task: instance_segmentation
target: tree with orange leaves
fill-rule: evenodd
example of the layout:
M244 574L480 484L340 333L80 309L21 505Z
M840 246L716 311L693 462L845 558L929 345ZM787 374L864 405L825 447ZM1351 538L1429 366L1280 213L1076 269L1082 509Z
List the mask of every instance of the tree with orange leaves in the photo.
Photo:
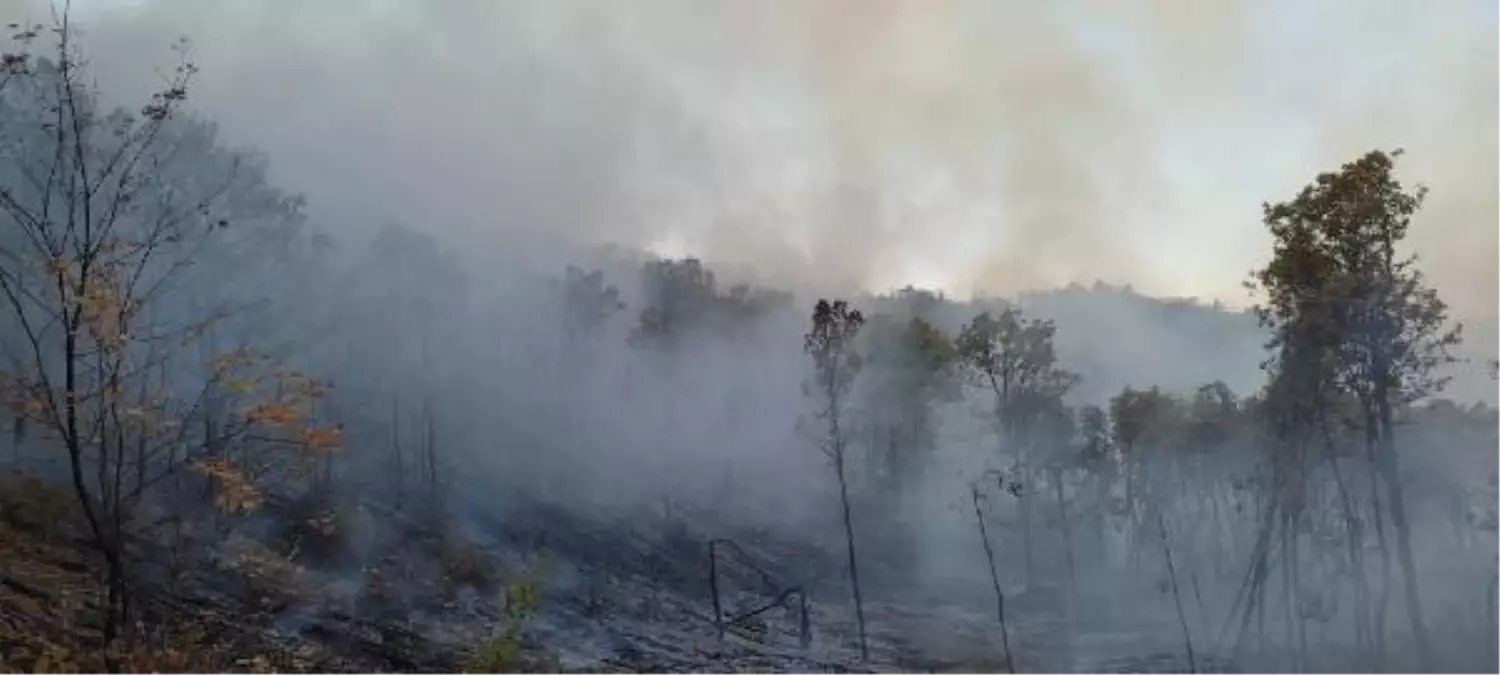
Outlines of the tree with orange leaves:
M236 349L205 364L184 355L190 347L201 347L226 312L184 317L180 305L165 302L187 269L230 227L232 219L259 185L246 183L235 160L223 177L170 169L179 149L166 141L182 131L179 113L195 71L183 43L178 46L182 59L161 89L138 112L104 110L91 86L65 10L55 20L56 49L50 60L6 55L0 105L0 275L0 346L3 396L15 418L18 438L29 427L39 428L42 445L65 452L71 485L106 570L104 640L109 648L130 624L129 567L132 539L144 532L139 509L194 467L213 482L217 505L230 513L254 508L264 497L256 479L304 473L315 458L338 450L341 430L312 423L327 385L284 369L276 359L250 348ZM41 31L29 31L19 36L29 44Z

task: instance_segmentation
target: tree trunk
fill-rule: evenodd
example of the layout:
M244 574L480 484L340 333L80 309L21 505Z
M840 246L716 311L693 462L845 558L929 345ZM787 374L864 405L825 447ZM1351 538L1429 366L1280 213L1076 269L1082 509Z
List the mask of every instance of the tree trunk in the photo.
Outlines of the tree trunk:
M64 310L64 321L66 328L63 347L64 375L63 391L64 401L63 433L74 491L90 529L95 546L103 556L107 566L106 589L106 605L103 629L106 667L113 672L118 671L118 664L108 657L110 645L117 635L119 624L116 609L119 589L115 580L124 575L118 542L112 542L101 520L101 516L108 516L95 510L95 503L83 478L83 441L80 435L78 415L78 402L81 396L78 390L77 362L79 358L78 331L81 307L75 307L72 311ZM99 461L102 469L106 462L102 456ZM66 288L63 284L59 279L59 287Z
M126 571L123 555L123 538L119 527L115 525L106 548L102 636L104 661L106 669L111 673L120 672L120 664L118 660L118 650L123 631L128 637L129 627L127 614L128 602L126 580Z
M402 441L400 435L400 421L399 394L392 392L391 397L391 411L390 444L394 466L395 495L398 505L402 500L405 488L404 477L406 470L402 447Z
M867 634L857 567L857 559L854 532L852 525L851 511L845 474L844 453L843 448L836 448L835 463L839 485L844 528L846 534L848 563L855 605L861 660L868 661Z
M1355 506L1338 467L1338 460L1330 455L1329 460L1343 509L1347 529L1346 540L1350 564L1354 575L1353 584L1354 608L1351 617L1355 643L1361 654L1371 654L1374 648L1370 633L1370 593L1362 551L1364 544L1363 528L1356 512ZM1373 670L1377 664L1372 661L1368 661L1363 664L1366 669Z
M1400 480L1398 459L1392 433L1392 414L1388 401L1381 399L1380 407L1381 436L1380 440L1381 460L1380 466L1389 493L1391 517L1396 534L1397 552L1402 569L1407 612L1421 664L1425 668L1430 669L1434 666L1430 638L1427 631L1418 585L1411 542L1410 526L1407 520L1403 488Z
M979 490L976 484L971 484L971 496L992 582L997 604L997 613L1008 672L1015 673L1008 637L1008 632L1005 616L1005 598L999 582L994 559L993 549L987 534L987 530L982 510L980 506Z
M1381 477L1380 464L1374 430L1376 422L1372 415L1367 415L1366 423L1368 429L1366 439L1369 468L1369 487L1373 522L1378 550L1380 554L1380 593L1373 605L1372 634L1377 664L1383 664L1385 659L1386 617L1392 585L1392 564L1390 548L1388 543L1380 489Z
M709 584L714 613L714 621L718 639L722 642L725 637L722 606L718 585L717 556L716 548L717 540L710 540L708 544L709 570Z
M1169 544L1162 514L1158 509L1152 509L1157 511L1156 515L1162 548L1169 577L1175 607L1184 639L1186 654L1191 672L1196 673L1198 669L1190 631L1182 604L1176 571Z
M1029 490L1033 487L1028 465L1025 458L1024 443L1015 443L1017 453L1014 467L1014 471L1022 487L1021 494L1018 500L1022 534L1022 542L1026 583L1028 588L1034 583L1034 552L1032 532L1032 511Z
M1135 570L1139 559L1136 549L1135 517L1136 481L1134 463L1134 453L1127 447L1124 464L1125 496L1125 524L1124 528L1127 563Z
M1095 485L1095 498L1097 514L1094 524L1094 535L1097 560L1102 564L1107 565L1110 559L1107 541L1107 524L1109 520L1110 492L1109 485L1101 475L1096 473L1093 478Z
M1076 577L1075 561L1073 554L1073 540L1067 506L1065 499L1062 474L1058 472L1053 476L1054 491L1060 519L1061 536L1069 580L1071 583Z

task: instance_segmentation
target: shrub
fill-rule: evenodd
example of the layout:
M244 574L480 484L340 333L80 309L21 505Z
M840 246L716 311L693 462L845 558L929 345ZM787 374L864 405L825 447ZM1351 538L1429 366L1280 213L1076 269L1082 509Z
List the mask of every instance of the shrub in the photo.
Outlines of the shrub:
M526 627L540 609L541 593L539 580L544 565L539 561L506 586L505 616L507 624L498 636L471 652L461 665L462 672L475 673L520 672L537 672L544 669L546 657L527 659L523 651L523 645Z

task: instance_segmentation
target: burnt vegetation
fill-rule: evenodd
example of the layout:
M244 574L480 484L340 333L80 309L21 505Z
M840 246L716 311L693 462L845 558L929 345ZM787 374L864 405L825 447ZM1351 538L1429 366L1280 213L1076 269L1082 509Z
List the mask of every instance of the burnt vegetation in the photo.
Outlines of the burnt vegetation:
M1157 300L1107 285L963 302L913 287L887 294L826 298L722 280L702 261L584 250L542 273L483 273L453 245L396 223L368 237L334 237L306 214L304 200L270 183L266 158L222 143L213 124L186 109L199 74L186 42L160 90L132 109L105 105L64 11L52 25L13 26L0 68L0 391L9 428L0 449L0 671L293 671L1096 670L1493 671L1496 667L1496 410L1441 397L1452 372L1497 366L1458 361L1462 332L1403 245L1427 192L1394 177L1400 152L1370 151L1262 211L1273 246L1252 276L1253 312ZM1249 344L1261 376L1162 382L1125 365L1160 345L1097 347L1113 327L1075 320L1089 302L1123 308L1193 342Z

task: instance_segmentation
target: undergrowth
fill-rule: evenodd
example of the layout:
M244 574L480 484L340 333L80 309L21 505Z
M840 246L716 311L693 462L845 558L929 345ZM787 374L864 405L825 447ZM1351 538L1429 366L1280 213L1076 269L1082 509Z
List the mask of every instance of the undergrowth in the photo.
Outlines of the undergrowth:
M460 667L464 673L530 672L557 671L555 660L546 655L527 655L525 648L526 629L541 607L541 579L545 572L546 559L538 561L507 584L505 592L505 625L499 634L488 642L471 651Z
M104 672L112 664L123 672L207 672L240 671L263 672L299 670L299 666L284 653L265 649L252 659L237 659L234 654L245 652L228 638L234 631L201 616L148 606L138 608L139 617L130 640L119 640L101 650L98 631L101 609L98 563L85 545L75 501L66 490L31 476L10 472L0 474L0 673Z

